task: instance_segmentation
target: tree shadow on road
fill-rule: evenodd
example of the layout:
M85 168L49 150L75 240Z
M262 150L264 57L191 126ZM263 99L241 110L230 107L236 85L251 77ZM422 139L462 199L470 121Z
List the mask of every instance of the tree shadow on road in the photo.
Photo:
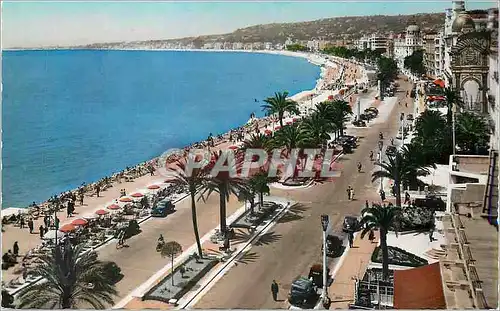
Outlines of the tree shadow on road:
M308 208L308 207L301 203L297 203L293 205L292 205L278 221L278 223L286 223L295 221L300 220L304 217L303 214Z
M283 235L277 234L273 233L275 232L268 232L257 238L253 243L254 245L259 246L264 245L268 245L279 240L282 236ZM233 245L238 244L240 244L246 242L250 239L251 239L254 233L250 231L237 230L239 231L235 232L235 236L233 240Z
M253 252L249 250L241 254L236 258L235 257L234 262L237 264L247 264L255 262L260 256L255 252ZM225 253L222 251L212 249L208 249L207 251L207 255L219 257L224 257Z

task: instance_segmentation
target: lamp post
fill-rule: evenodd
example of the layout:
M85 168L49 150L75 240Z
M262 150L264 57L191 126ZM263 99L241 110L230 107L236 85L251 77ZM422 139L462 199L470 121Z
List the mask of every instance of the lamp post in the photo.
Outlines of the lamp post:
M401 129L402 141L402 146L404 146L404 121L405 115L403 111L400 116Z
M383 140L379 140L378 144L379 150L379 163L382 163L382 159L383 143L384 145ZM383 177L381 177L380 180L380 191L383 191Z
M329 216L327 215L321 215L321 222L323 233L323 290L321 298L323 302L326 302L327 296L328 298L327 285L327 256L326 258L327 250L326 237L327 237L326 233L328 228L329 222Z

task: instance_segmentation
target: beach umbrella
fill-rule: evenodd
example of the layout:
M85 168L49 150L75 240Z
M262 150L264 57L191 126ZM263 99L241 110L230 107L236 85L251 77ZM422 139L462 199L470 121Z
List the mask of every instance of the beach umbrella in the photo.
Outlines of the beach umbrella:
M109 213L108 211L101 209L98 210L94 213L97 215L105 215Z
M294 122L291 121L288 121L287 120L286 125L290 125Z
M145 196L141 193L137 192L138 193L133 193L131 196L131 197L138 198ZM124 202L123 200L122 202Z
M133 200L127 197L123 197L118 200L121 202L132 202Z
M107 208L111 210L116 210L122 208L118 205L116 204L112 204L107 207Z
M334 98L334 96L333 95L329 95L328 98L328 100L333 100Z
M174 181L175 181L175 177L170 177L166 179L165 178L164 183L170 183Z
M267 130L264 131L264 134L267 135L271 135L272 133L272 131L267 129Z
M147 187L148 189L153 190L159 189L161 187L158 185L151 185Z
M71 222L72 225L79 226L83 226L88 224L88 221L84 219L83 219L79 218L81 219L76 219Z
M235 145L227 147L232 150L236 150L240 148L237 146L233 146Z
M61 232L57 230L49 230L43 237L43 239L48 240L52 240L56 239L56 236L59 239L64 237L64 233Z
M75 230L76 230L77 227L75 225L71 224L65 224L67 225L63 225L60 229L59 227L59 231L66 233L71 232Z
M90 215L86 215L82 217L86 219L86 220L90 220L98 218L97 217L97 215L93 214L88 214Z
M281 125L280 127L279 125L275 127L275 130L277 130L281 129Z

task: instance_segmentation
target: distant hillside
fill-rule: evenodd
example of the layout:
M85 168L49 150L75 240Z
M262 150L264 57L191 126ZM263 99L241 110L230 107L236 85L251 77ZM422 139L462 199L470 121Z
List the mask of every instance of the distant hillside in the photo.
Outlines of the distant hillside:
M407 26L411 24L419 25L423 31L438 30L443 26L445 17L444 13L420 13L422 14L389 16L382 15L372 16L361 16L341 17L322 19L313 21L293 23L280 23L259 25L243 28L227 34L184 38L124 43L115 43L95 44L84 46L88 48L121 47L130 45L137 46L148 44L154 46L159 46L163 43L173 43L186 44L193 43L197 47L208 42L240 42L244 43L261 42L284 43L287 38L291 38L297 40L303 40L320 39L327 40L350 39L352 40L357 39L366 34L378 33L383 35L391 32L398 33L404 32Z

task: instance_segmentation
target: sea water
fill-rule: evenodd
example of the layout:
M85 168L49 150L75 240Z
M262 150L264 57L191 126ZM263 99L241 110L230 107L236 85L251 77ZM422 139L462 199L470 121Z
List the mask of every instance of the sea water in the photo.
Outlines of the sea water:
M262 100L275 92L288 91L291 95L314 87L320 74L320 68L301 58L256 53L155 51L47 50L43 51L8 51L3 53L3 89L2 120L3 134L2 207L22 207L34 201L40 202L55 194L78 187L83 182L89 183L159 155L170 148L181 147L206 138L210 132L218 134L244 124L252 112L262 117Z

